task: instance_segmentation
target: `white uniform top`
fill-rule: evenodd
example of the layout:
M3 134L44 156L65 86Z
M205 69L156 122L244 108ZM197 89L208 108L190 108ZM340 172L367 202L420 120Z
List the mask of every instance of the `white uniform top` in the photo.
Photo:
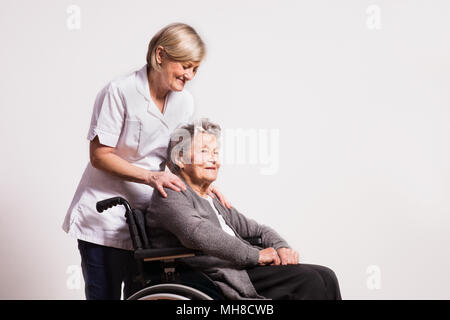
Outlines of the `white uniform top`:
M179 125L192 120L194 109L192 95L186 89L180 92L168 91L162 114L150 97L146 65L139 70L109 83L97 96L87 138L91 140L98 136L100 143L107 146L115 147L115 153L136 166L153 171L165 171L166 154L171 132ZM78 239L106 246L132 250L132 244L124 215L124 206L117 206L100 213L96 212L96 203L101 200L117 196L121 196L128 200L133 208L146 209L152 196L153 188L147 185L126 181L94 167L88 163L67 213L63 225L63 230Z

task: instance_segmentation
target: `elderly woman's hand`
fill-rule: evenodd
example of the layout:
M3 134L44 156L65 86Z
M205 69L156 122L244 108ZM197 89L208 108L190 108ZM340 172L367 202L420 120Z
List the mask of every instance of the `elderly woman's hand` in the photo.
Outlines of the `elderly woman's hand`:
M281 265L296 264L300 263L299 262L299 256L298 252L293 250L290 248L279 248L277 251L279 257L281 261Z
M261 265L280 265L280 259L275 249L271 247L260 250L258 264Z
M168 171L164 171L158 172L148 171L147 179L146 180L147 184L151 186L159 191L163 197L167 198L167 193L165 192L163 187L168 187L176 191L181 191L180 189L186 190L186 187L183 181L179 177L172 173Z
M231 205L225 198L222 193L218 191L218 189L211 185L209 188L208 193L211 197L214 197L215 194L217 196L219 200L222 204L223 205L229 209L231 209L232 206Z

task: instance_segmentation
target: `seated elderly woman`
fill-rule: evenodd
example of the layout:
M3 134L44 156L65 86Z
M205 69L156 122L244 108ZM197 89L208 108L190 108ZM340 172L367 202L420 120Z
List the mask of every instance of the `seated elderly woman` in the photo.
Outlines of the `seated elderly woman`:
M208 187L216 180L220 166L218 151L219 126L204 119L181 127L172 134L168 150L168 168L185 182L187 188L178 192L165 187L167 197L162 196L160 192L154 192L146 216L152 248L160 248L181 246L202 251L205 255L182 259L186 264L207 274L222 291L224 296L229 299L341 299L339 285L333 271L327 267L309 264L300 264L298 255L279 234L271 228L246 217L235 208L228 209L215 198L209 197ZM244 238L262 237L262 248L250 245Z

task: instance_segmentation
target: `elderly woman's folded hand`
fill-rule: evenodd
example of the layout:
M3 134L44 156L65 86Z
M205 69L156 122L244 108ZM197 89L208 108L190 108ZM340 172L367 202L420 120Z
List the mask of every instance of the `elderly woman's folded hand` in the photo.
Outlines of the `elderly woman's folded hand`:
M281 261L280 264L283 265L294 264L298 264L299 262L299 256L298 252L290 248L279 248L277 251L277 253Z
M261 265L280 265L280 257L279 257L277 252L274 248L270 247L262 250L260 250L259 255L258 264Z

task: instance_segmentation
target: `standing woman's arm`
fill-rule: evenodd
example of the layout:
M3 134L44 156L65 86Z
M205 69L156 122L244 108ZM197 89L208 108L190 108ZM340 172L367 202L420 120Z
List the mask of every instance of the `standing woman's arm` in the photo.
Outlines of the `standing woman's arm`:
M170 172L166 171L159 172L147 170L133 165L120 157L113 152L115 148L100 144L98 136L96 136L90 143L90 161L93 167L107 172L120 177L125 180L149 185L157 189L165 198L167 195L163 188L164 185L176 191L185 190L186 188L183 182L180 178Z
M182 180L170 172L166 172L150 171L136 166L117 155L114 151L121 133L126 111L125 110L126 106L120 90L117 86L110 83L97 95L92 116L88 137L90 141L90 161L93 167L119 177L125 180L149 185L158 190L165 198L167 195L162 186L166 186L176 191L186 188Z

